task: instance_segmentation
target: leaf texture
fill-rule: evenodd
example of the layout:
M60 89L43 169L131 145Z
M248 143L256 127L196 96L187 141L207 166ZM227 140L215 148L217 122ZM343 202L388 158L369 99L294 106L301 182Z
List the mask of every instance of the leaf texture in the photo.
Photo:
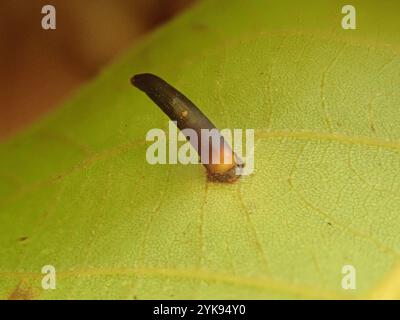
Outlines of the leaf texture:
M400 241L400 26L398 1L353 1L357 11L357 30L342 30L341 1L230 1L204 1L153 34L127 53L52 114L24 132L0 145L0 298L50 299L117 298L124 299L241 298L400 298L399 263ZM199 165L151 165L146 162L146 132L153 128L167 129L167 119L147 97L129 84L130 75L150 71L164 78L193 100L219 128L255 128L255 173L232 184L207 183L204 169ZM57 290L42 290L41 267L48 264L56 266ZM349 264L357 269L357 290L342 290L342 267Z

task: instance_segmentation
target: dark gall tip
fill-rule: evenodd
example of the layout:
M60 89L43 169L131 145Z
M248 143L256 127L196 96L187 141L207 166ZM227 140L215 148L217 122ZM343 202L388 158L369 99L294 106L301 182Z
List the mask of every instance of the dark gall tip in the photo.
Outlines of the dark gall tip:
M152 74L148 73L144 73L142 74L137 74L133 76L130 80L132 85L136 87L141 90L146 92L149 88L153 87L157 84L164 82L162 79Z

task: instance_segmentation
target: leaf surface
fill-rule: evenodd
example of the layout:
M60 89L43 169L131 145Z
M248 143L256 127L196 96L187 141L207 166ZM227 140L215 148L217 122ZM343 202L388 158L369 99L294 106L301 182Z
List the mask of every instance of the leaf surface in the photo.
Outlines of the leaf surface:
M400 248L400 35L399 4L395 1L353 1L357 11L357 30L342 30L341 1L230 1L205 1L145 39L47 118L0 146L0 298L116 298L129 299L200 298L325 298L398 297L400 292L399 260ZM146 132L153 128L168 129L167 118L144 94L130 85L129 77L142 71L158 74L190 97L219 128L255 128L255 173L232 184L207 183L202 165L151 165L146 162ZM43 290L41 286L43 265L54 265L57 272L57 290ZM343 265L354 265L357 273L357 290L342 290Z

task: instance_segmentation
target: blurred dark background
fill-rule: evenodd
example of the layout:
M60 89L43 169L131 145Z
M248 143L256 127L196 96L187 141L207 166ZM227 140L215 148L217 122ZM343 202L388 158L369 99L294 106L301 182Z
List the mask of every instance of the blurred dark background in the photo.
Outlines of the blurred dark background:
M139 40L142 35L162 24L191 5L195 0L43 0L0 0L0 7L0 141L36 119L51 108L56 106L78 86L96 75L100 68L111 61L119 53ZM56 7L57 30L43 30L41 26L42 16L41 9L46 3Z

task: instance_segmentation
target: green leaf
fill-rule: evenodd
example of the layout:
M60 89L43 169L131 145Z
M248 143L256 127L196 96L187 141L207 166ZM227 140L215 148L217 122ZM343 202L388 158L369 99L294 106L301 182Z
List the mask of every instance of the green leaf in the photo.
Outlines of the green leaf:
M0 146L0 298L127 298L326 298L399 297L400 293L400 124L400 26L398 1L352 1L357 11L357 30L341 29L342 1L229 1L203 2L147 38L106 70L54 113ZM198 165L151 165L146 162L146 132L153 128L167 129L167 118L144 94L129 84L130 75L143 72L155 73L181 90L220 128L255 128L255 173L232 184L207 183L204 167ZM42 290L43 265L54 265L57 273L57 290ZM342 290L343 265L353 265L356 270L357 290Z

